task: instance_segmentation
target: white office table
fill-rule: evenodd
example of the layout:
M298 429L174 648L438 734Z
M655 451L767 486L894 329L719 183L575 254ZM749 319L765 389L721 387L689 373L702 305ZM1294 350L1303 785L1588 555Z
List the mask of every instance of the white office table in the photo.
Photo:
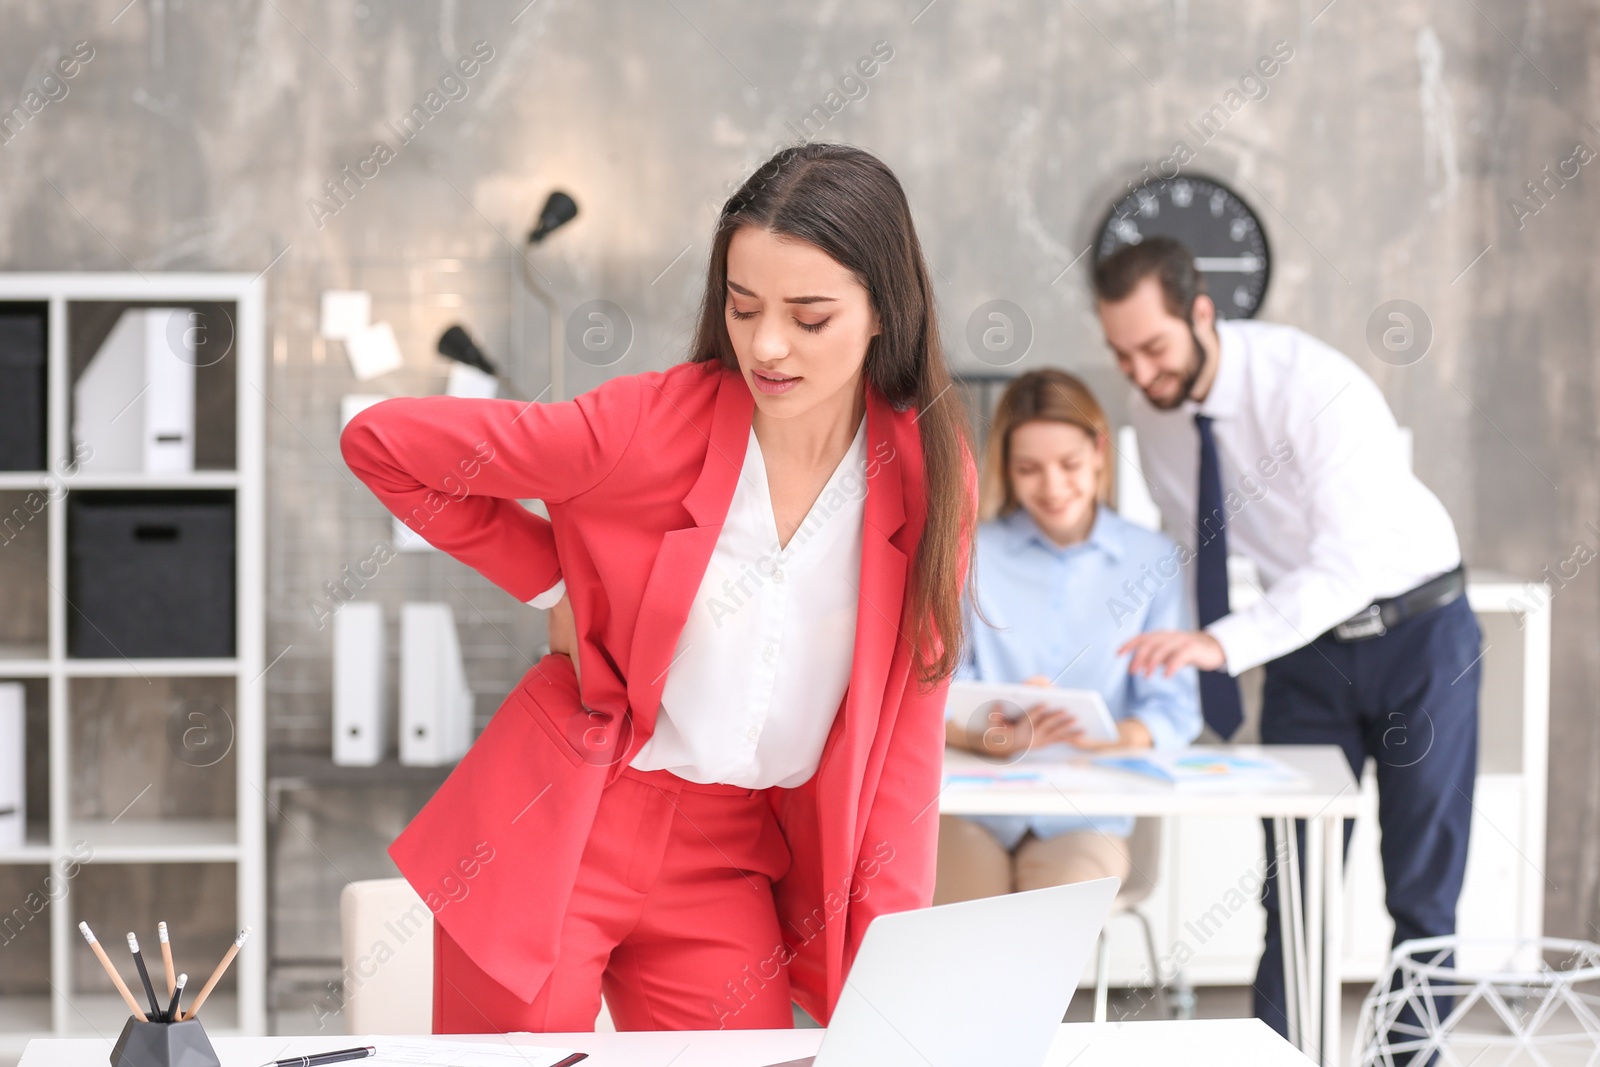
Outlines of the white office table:
M1170 1067L1181 1064L1185 1067L1306 1067L1311 1062L1257 1019L1063 1024L1043 1067ZM590 1053L580 1067L758 1067L815 1053L824 1033L816 1029L709 1031L491 1035L449 1038L500 1045L521 1044L571 1048ZM367 1044L383 1049L383 1036L329 1036L319 1037L224 1037L213 1040L222 1067L258 1067L275 1059ZM105 1067L114 1038L33 1039L24 1052L19 1067ZM383 1063L381 1058L356 1061L352 1064ZM988 1067L962 1064L948 1067Z
M944 814L1195 816L1241 816L1273 819L1276 839L1289 845L1286 859L1278 873L1281 886L1296 886L1304 873L1304 910L1298 892L1279 893L1291 1040L1326 1067L1339 1063L1341 992L1340 959L1343 878L1342 819L1356 817L1360 790L1339 747L1330 745L1228 746L1234 753L1268 755L1300 770L1305 780L1291 784L1252 785L1238 789L1177 787L1135 774L1090 765L1087 760L1043 760L1027 754L1012 764L1019 770L1045 772L1046 782L948 783L939 796L939 810ZM945 771L959 773L995 767L995 762L957 749L946 749ZM1304 865L1290 819L1307 819Z

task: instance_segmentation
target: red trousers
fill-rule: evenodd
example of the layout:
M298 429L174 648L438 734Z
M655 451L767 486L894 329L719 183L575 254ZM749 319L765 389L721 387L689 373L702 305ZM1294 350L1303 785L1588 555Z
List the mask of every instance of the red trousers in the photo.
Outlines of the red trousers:
M546 984L529 1004L484 974L435 922L435 983L433 1029L435 1033L593 1031L602 991L617 1030L788 1028L794 1024L772 883L787 873L792 857L773 808L787 792L691 782L663 770L641 771L628 767L604 790L564 917L558 958Z

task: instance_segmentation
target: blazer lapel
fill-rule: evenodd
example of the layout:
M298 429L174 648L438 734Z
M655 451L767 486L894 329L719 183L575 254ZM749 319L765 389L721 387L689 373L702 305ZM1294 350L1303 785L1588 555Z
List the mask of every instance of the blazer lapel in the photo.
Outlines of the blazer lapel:
M841 714L837 715L822 754L817 785L823 892L845 894L865 827L862 809L876 791L876 774L868 775L871 754L878 740L885 696L891 683L891 664L903 672L909 656L895 654L901 631L903 600L907 585L908 554L892 541L906 523L904 479L920 473L921 457L917 435L900 424L911 416L899 416L881 395L869 387L867 480L857 618L852 671ZM827 938L840 944L828 954L830 970L843 958L844 923L828 924Z
M892 407L875 390L869 389L867 478L856 632L851 676L844 707L844 724L840 741L846 753L863 752L874 736L887 680L889 662L900 631L907 557L891 540L905 523L903 485L904 459Z
M725 521L747 448L754 401L740 374L723 370L709 429L687 424L682 432L704 434L708 444L702 469L682 502L696 525L665 532L642 596L628 668L628 697L635 716L634 728L623 753L611 768L614 777L652 733L673 652Z

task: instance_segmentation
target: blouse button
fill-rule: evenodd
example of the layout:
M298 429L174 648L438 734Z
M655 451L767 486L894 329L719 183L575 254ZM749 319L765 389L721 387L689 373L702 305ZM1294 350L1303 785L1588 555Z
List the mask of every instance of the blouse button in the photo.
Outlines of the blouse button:
M770 643L763 648L762 657L763 661L770 664L775 661L777 654L777 647Z
M771 577L774 582L780 583L784 581L784 573L781 568L775 568L772 573Z
M747 732L747 738L751 740L756 740L759 735L759 728L752 727Z

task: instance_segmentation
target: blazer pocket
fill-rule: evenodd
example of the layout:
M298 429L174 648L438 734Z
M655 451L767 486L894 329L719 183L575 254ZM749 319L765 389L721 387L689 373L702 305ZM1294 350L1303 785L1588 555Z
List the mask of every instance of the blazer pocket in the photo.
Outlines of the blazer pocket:
M511 692L459 764L390 847L389 854L408 881L425 900L437 921L475 965L526 1003L533 1000L559 955L562 923L606 777L604 770L589 767L565 740L562 719L582 711L574 673L558 656L544 659Z
M525 710L546 733L566 758L574 765L606 768L619 761L628 751L632 730L632 717L625 714L619 720L611 714L587 707L583 702L572 661L563 654L551 653L536 663L513 692L520 695Z

